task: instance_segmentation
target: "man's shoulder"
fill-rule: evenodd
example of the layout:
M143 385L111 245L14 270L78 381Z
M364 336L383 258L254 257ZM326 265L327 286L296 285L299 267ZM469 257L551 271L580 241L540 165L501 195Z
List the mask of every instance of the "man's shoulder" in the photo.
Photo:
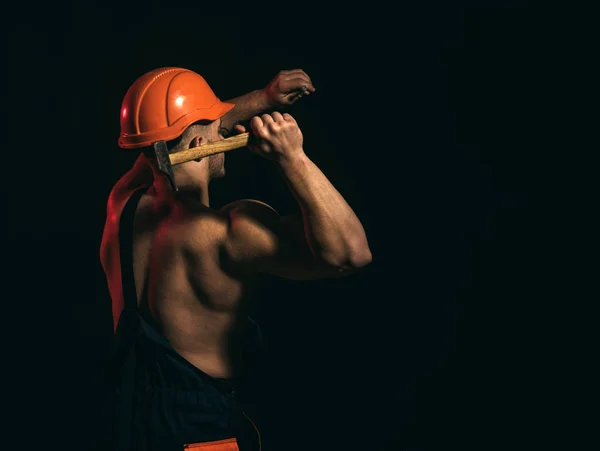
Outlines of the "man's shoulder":
M277 222L279 216L275 209L264 202L253 199L241 199L229 203L218 209L190 209L179 219L170 218L164 226L164 230L172 239L186 247L190 246L195 249L223 244L228 237L233 220L243 218L253 223L269 227Z

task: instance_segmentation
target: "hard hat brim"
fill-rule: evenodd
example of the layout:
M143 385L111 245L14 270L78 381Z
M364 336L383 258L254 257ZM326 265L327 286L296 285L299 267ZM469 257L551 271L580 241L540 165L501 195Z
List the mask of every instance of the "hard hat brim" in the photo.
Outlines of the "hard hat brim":
M179 137L185 130L188 127L195 122L202 120L214 121L222 117L233 108L235 104L218 101L209 108L198 109L181 117L175 122L168 127L161 129L133 135L123 134L119 137L118 143L119 147L126 149L133 149L146 147L157 141L168 141Z

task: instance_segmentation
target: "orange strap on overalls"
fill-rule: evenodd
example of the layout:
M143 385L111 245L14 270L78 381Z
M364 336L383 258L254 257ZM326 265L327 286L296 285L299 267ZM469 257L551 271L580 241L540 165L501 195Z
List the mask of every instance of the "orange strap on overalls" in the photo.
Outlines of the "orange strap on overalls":
M221 440L194 444L184 445L184 449L187 450L204 451L202 450L211 451L239 451L237 440L234 437L229 439ZM244 415L254 428L256 430L258 437L259 451L262 447L260 439L260 434L257 427L247 415L243 412Z
M228 439L208 442L184 445L184 450L205 451L239 451L239 447L235 438Z

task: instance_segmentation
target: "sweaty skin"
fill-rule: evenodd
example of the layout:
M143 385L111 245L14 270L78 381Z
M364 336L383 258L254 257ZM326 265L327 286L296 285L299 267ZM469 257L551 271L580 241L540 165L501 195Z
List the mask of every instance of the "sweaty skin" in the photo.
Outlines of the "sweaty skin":
M137 207L134 222L134 274L139 305L176 351L198 368L213 377L233 378L243 369L240 350L244 324L256 277L260 273L296 280L305 280L347 276L370 263L371 255L363 227L351 208L320 170L304 153L301 130L291 115L276 113L253 117L250 123L255 140L250 150L273 162L283 176L299 204L302 214L283 217L265 203L247 199L234 202L218 210L210 208L208 185L210 181L225 176L224 153L175 166L174 170L179 192L174 192L152 158L140 155L133 168L118 181L109 197L106 222L101 249L101 258L113 304L113 318L115 330L123 306L119 245L119 221L123 207L136 188L145 191ZM183 145L193 147L224 138L219 132L226 124L239 133L246 131L244 127L231 125L244 116L259 111L265 106L239 97L240 108L234 114L203 127L191 126L184 134Z

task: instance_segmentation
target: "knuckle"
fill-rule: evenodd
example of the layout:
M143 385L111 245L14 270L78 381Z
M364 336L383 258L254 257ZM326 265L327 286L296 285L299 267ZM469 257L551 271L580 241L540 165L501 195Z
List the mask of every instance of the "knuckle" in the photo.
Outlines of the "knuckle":
M261 138L266 138L268 135L268 133L266 129L264 128L259 128L259 129L255 131L256 135L257 135Z

